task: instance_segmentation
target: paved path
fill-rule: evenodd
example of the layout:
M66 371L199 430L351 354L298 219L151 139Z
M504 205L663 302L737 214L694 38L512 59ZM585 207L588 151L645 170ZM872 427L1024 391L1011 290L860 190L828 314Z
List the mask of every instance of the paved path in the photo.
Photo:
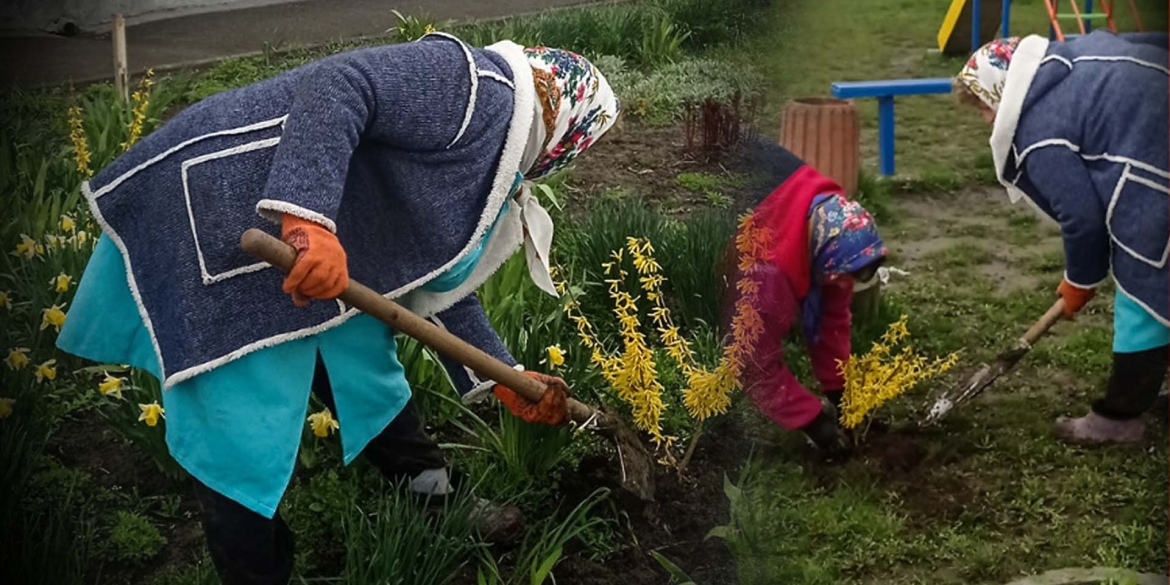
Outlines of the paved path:
M127 49L131 72L203 64L231 56L254 54L263 50L266 45L314 45L344 39L381 34L396 23L392 8L406 14L426 14L438 21L488 18L535 12L543 9L584 4L590 0L418 0L403 2L396 0L306 0L297 2L200 14L138 24L127 28ZM112 78L112 49L108 34L68 37L45 35L0 38L0 88L29 87L67 83L83 83Z

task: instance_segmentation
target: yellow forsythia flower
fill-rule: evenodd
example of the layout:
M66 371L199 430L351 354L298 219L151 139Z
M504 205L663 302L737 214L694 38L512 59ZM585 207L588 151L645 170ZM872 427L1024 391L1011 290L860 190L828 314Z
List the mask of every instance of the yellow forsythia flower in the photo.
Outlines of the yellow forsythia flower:
M13 406L16 401L10 398L0 398L0 419L5 419L10 417L13 412Z
M17 244L14 253L14 255L25 257L27 259L32 259L37 253L37 242L31 238L26 234L20 234L21 242Z
M72 282L72 277L62 272L57 276L50 280L49 284L52 286L55 292L62 293L67 292Z
M149 92L153 82L153 69L148 69L141 81L138 89L132 94L132 119L128 128L128 139L120 145L123 150L127 150L141 137L146 117L146 111L149 106Z
M330 410L327 408L308 417L307 421L310 425L315 436L322 438L328 437L330 433L339 429L339 423L334 419Z
M0 305L7 309L11 309L12 305L11 300L11 295L9 291L0 291Z
M144 421L150 427L156 427L160 418L165 419L165 411L156 401L149 404L138 404L141 411L138 421Z
M51 359L44 362L38 366L35 372L35 376L38 382L43 382L46 380L54 380L57 374L57 371L55 367L56 359Z
M565 356L562 348L558 345L553 345L546 348L547 356L547 362L554 367L561 367L565 362Z
M12 370L19 370L29 365L30 361L28 355L30 351L29 348L20 347L12 349L4 360L7 366Z
M71 216L67 214L63 214L60 219L59 224L60 229L64 232L73 232L76 228L76 222Z
M61 310L64 305L54 305L49 308L43 310L43 316L40 330L44 330L52 325L58 333L66 318L66 313Z
M113 396L119 399L123 399L122 391L123 379L112 376L107 373L104 380L99 385L99 392L104 396Z
M92 176L93 172L89 167L89 164L91 156L89 151L80 108L76 106L69 107L70 139L74 149L75 163L78 170L85 178Z
M841 404L840 421L845 428L855 428L865 421L868 414L888 401L906 392L919 383L950 370L958 361L958 351L946 357L931 360L917 353L908 345L899 349L899 345L910 337L907 326L908 316L904 316L890 325L881 339L873 344L869 352L860 356L853 356L847 361L837 363L846 382Z

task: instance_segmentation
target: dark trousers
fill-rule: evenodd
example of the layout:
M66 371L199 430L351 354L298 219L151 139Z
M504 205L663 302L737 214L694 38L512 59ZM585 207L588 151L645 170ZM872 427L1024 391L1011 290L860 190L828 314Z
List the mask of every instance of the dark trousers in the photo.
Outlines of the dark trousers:
M202 509L201 520L211 556L223 585L286 585L290 579L294 560L293 534L278 513L270 520L195 480L195 492ZM363 455L387 477L395 481L415 476L425 470L443 468L446 461L439 446L426 434L424 425L413 401L409 401L399 415L364 448ZM332 391L322 362L318 359L312 390L332 411L336 412Z
M1170 346L1163 346L1136 353L1114 353L1111 377L1104 397L1095 401L1092 407L1094 412L1101 416L1115 420L1127 420L1139 417L1153 406L1170 370Z

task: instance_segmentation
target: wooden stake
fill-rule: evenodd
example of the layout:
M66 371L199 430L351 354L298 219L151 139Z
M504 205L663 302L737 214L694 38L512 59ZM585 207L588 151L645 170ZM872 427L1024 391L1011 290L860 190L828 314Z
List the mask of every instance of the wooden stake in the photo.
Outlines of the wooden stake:
M114 84L117 93L125 103L129 103L129 88L128 65L125 24L125 18L120 14L113 14L112 20L113 55L114 69Z

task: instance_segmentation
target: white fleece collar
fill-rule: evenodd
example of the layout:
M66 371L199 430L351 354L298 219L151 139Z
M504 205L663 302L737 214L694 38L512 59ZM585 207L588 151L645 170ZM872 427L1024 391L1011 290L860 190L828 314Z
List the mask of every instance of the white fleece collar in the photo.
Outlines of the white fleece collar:
M1037 35L1031 35L1022 40L1015 51L1011 60L1001 100L997 111L992 134L989 143L991 148L998 180L1006 188L1011 202L1015 203L1026 196L1014 183L1005 178L1006 164L1011 151L1024 100L1047 50L1049 41Z

